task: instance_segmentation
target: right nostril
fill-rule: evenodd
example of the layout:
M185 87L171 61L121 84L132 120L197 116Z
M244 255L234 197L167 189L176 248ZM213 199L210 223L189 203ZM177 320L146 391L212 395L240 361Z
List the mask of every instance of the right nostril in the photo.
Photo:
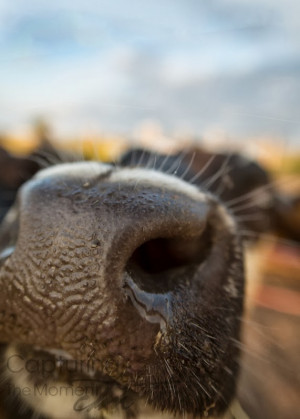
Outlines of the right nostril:
M211 248L212 240L211 227L208 225L199 237L194 237L189 239L181 237L167 238L160 237L148 241L144 243L135 250L127 263L126 270L130 276L140 288L145 291L154 293L167 292L174 289L185 280L187 271L191 272L206 260Z

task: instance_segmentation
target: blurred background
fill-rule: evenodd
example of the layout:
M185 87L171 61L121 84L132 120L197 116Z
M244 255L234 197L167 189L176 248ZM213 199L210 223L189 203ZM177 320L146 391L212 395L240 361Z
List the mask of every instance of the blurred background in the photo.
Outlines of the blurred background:
M80 152L91 158L98 157L104 160L116 159L128 146L141 146L166 152L197 144L212 151L234 149L257 160L266 168L282 192L300 196L300 4L298 0L209 0L167 0L147 2L142 0L82 1L0 0L0 147L19 155L31 153L43 140L48 139L58 148ZM250 251L247 260L248 284L256 284L248 291L247 314L245 321L245 344L242 348L244 359L239 396L243 406L252 419L299 419L300 370L300 321L300 257L299 242L265 233ZM292 223L299 229L299 199ZM3 153L3 162L9 158Z
M209 143L235 142L253 153L253 145L263 143L283 149L285 154L300 146L300 18L300 3L296 0L243 0L204 1L194 0L167 0L150 2L133 0L98 1L66 0L49 2L37 0L0 0L0 132L11 137L10 144L16 138L30 140L32 125L40 118L48 122L54 137L66 141L91 138L124 137L152 144L154 140L193 138Z

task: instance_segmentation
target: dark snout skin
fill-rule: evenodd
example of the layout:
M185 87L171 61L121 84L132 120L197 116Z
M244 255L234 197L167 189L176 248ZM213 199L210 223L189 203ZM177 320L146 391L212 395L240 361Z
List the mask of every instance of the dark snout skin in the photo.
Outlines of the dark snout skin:
M6 236L5 244L0 242L0 268L1 306L0 341L9 343L13 342L48 349L63 350L73 358L87 363L92 360L99 374L108 377L146 400L157 409L206 415L220 414L229 405L234 393L238 361L238 353L234 341L239 339L240 322L243 306L243 270L242 253L234 221L223 206L213 197L186 183L170 176L143 169L123 169L97 163L79 163L61 165L41 172L21 187L16 205L7 216L0 230L0 238ZM16 237L6 238L12 231Z

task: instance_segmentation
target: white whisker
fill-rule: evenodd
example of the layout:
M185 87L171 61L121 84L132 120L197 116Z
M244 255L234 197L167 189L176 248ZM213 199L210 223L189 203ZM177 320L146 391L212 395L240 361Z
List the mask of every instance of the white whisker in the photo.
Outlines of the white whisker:
M231 154L229 155L228 155L218 171L212 176L207 180L204 183L204 188L207 189L212 185L222 176L223 176L227 168L228 171L228 167L229 161L232 156L232 154Z
M180 177L180 179L184 179L186 175L189 171L192 166L196 153L197 152L194 152L191 158L191 160L189 164L184 172Z
M176 174L181 164L187 153L187 151L182 151L174 162L171 166L166 172L168 174ZM175 173L174 171L175 169Z
M190 179L188 181L189 183L193 183L201 177L206 171L210 166L215 159L216 157L216 155L214 155L210 157L210 158L200 171Z
M271 235L272 234L264 233L260 233L259 235L259 239L273 243L279 243L288 246L292 248L300 249L300 245L298 242ZM244 236L255 237L253 238L257 237L257 233L254 232L249 230L240 230L240 234Z
M251 197L250 198L264 191L272 188L276 185L283 185L287 183L291 184L291 182L295 182L297 185L299 181L298 179L293 180L289 179L281 179L279 180L275 180L270 182L266 185L261 186L247 193L226 202L227 207L231 208L235 206L236 203L244 202L247 198Z
M143 160L146 152L147 151L143 149L143 151L138 162L137 161L136 167L142 166L141 165Z

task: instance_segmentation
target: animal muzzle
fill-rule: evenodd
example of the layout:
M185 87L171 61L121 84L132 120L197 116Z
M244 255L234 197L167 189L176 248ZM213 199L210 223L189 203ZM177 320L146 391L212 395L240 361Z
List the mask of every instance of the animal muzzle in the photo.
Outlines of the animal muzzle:
M241 248L234 221L228 212L215 198L184 182L159 173L140 169L119 169L96 163L77 163L44 170L20 189L17 202L4 221L0 230L1 258L0 264L1 308L0 338L1 342L18 342L45 348L63 349L74 358L87 362L93 360L98 371L144 394L148 391L147 371L153 370L165 359L172 357L177 362L172 367L178 379L193 367L198 375L203 373L203 365L209 363L213 379L219 384L218 372L225 362L224 351L230 353L229 335L237 339L239 332L239 319L243 304L243 268ZM210 355L204 364L198 359L203 351ZM216 368L210 360L215 359ZM195 344L198 349L192 353Z

